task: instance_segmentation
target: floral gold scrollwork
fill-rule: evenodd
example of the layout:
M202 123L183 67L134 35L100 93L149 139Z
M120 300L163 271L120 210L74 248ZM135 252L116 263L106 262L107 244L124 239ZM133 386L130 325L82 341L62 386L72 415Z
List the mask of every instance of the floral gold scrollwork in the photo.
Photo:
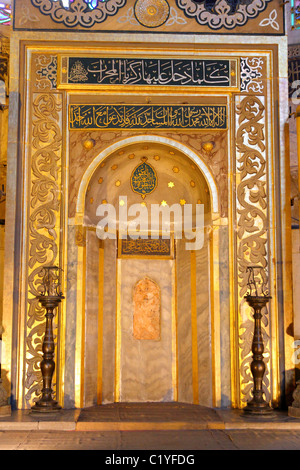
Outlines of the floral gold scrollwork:
M236 144L237 152L237 170L239 184L237 186L237 260L238 266L239 330L240 364L242 402L247 402L251 397L251 391L253 386L250 366L252 359L251 350L252 346L253 324L252 312L246 305L244 298L247 292L248 273L246 268L252 265L261 266L268 277L268 263L267 259L268 253L267 208L265 138L265 108L262 99L255 96L247 96L241 99L240 104L236 106L237 118ZM264 358L266 365L266 372L264 376L263 387L267 402L270 398L270 389L269 367L270 349L269 324L265 309L262 320L262 331L265 349Z
M177 6L182 10L183 10L186 16L194 18L201 25L208 25L212 30L217 30L223 27L231 31L234 27L245 25L248 21L248 20L256 17L267 8L268 4L271 0L239 0L235 2L227 0L223 0L207 2L205 0L195 2L192 0L176 0Z
M84 0L74 0L67 8L61 5L61 2L53 2L49 0L31 0L32 4L39 9L42 14L46 15L50 15L51 19L57 23L61 23L67 27L71 28L76 26L80 26L86 28L90 28L95 24L104 22L108 17L116 14L120 8L126 4L127 0L108 0L105 2L100 2L97 7L91 10L88 5Z
M31 181L30 208L28 224L29 234L28 287L28 305L26 331L26 353L25 400L27 405L37 400L41 387L42 376L40 370L40 366L42 347L42 342L45 329L45 312L35 297L41 293L43 266L48 265L57 265L59 261L60 182L60 166L62 139L60 125L60 121L62 106L60 95L52 94L36 94L33 104L32 155L31 170Z

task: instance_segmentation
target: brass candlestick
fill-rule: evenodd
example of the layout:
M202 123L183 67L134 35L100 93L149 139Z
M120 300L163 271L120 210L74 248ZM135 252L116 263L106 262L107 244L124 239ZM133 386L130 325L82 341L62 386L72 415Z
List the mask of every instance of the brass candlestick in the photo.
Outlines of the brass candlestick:
M262 267L258 266L247 267L249 274L248 287L251 291L244 297L248 303L254 310L254 330L252 346L253 359L251 365L251 371L253 378L254 385L252 393L253 397L244 409L244 413L252 415L257 415L261 416L270 414L273 410L263 397L263 379L265 372L265 364L263 359L264 347L262 332L261 328L262 308L265 307L271 298L264 290L266 283L266 277ZM256 283L255 274L255 269L258 269L262 281L261 286L261 293L259 293L259 288Z
M61 409L60 405L53 399L52 380L55 368L54 355L55 349L53 333L53 323L54 311L64 297L59 290L60 285L59 278L59 268L53 266L48 267L44 267L45 274L43 278L43 284L44 292L39 296L37 298L41 304L46 310L46 326L42 349L43 353L43 358L40 364L43 380L42 396L31 409L35 412L55 412Z

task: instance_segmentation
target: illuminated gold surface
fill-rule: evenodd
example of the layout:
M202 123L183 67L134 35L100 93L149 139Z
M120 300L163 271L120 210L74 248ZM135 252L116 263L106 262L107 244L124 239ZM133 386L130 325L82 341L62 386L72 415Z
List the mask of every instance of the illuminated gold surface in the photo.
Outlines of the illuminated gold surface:
M68 290L67 274L68 258L67 241L65 235L67 233L68 219L66 215L68 212L68 200L66 196L68 193L68 180L67 176L69 168L68 155L68 146L67 135L63 133L62 154L62 161L65 163L62 166L62 182L65 186L65 192L62 196L61 219L62 228L61 247L60 251L62 271L62 292L66 293ZM60 304L60 327L59 348L60 354L58 363L59 365L57 373L57 379L58 383L57 392L57 397L62 407L64 407L65 391L66 358L65 344L66 340L66 319L67 307L66 300ZM66 120L66 110L63 109L63 115L62 120Z
M271 352L272 367L271 376L271 389L272 403L274 407L279 406L280 396L280 369L278 357L279 343L279 310L278 293L276 277L277 270L275 256L270 259L271 268L269 273L270 281L270 293L272 296L272 304L269 304L268 308L271 324L271 341L272 345ZM268 83L270 99L266 106L266 111L268 116L266 126L269 126L268 133L268 145L271 152L269 160L269 167L270 181L276 181L276 170L277 166L276 159L276 150L275 137L273 129L276 124L273 106L271 105L276 95L276 90ZM274 183L269 187L269 208L271 220L276 220L276 207L277 209L276 198L277 198ZM271 252L275 252L277 243L276 232L273 227L270 231L270 238L269 243ZM271 75L273 68L273 59L272 54L268 54L267 58L268 74ZM286 197L288 198L289 191L286 189ZM288 206L290 201L286 201Z
M217 301L218 303L218 293L215 293L213 287L211 292L212 302L212 311L215 312L212 322L214 353L215 399L215 403L219 403L219 399L221 392L220 375L218 375L218 364L220 367L220 361L218 358L218 349L215 343L218 339L218 332L220 328L216 315L219 315ZM280 393L279 389L278 348L276 341L278 337L278 325L276 322L277 308L276 304L272 312L272 371L273 389L272 393L276 396ZM8 377L11 377L11 366L9 362L12 352L11 337L12 339L11 308L12 300L6 295L4 312L5 334L5 349ZM20 353L19 357L18 372L19 381L18 386L18 407L22 407L22 398L24 394L22 376L23 378L24 341L22 333L24 325L24 307L21 307L21 317L19 327L20 339L18 342ZM81 326L84 325L82 317L83 313L79 307L78 318L80 325L77 325L76 350L76 405L82 403L82 395L79 393L82 367L78 376L78 360L83 361L82 341L79 341L79 335L82 334ZM16 32L14 41L12 45L15 54L13 70L18 70L19 44L19 38L23 38L31 40L45 37L40 33L23 32L21 33ZM236 377L239 376L239 369L235 359L232 359L232 399L233 403L239 403L239 390L235 392ZM214 286L218 287L218 271L214 264L218 257L216 251L218 241L214 234L213 238L215 241L211 259L212 280L214 278ZM80 270L83 266L84 262L84 257L81 246L78 250L78 289L82 290L82 283L85 280L80 278ZM232 287L230 295L230 310L234 312L236 307L234 298L235 274L234 269L231 265L231 283ZM13 270L9 261L9 257L7 254L8 264L9 267L5 275L7 282L7 288L10 289L13 284ZM276 272L276 258L272 267L270 268L272 272L272 290L276 294L277 283ZM275 207L277 195L276 188L274 188L274 196L272 202L272 211L270 217L271 224L276 222L275 215ZM7 245L8 253L12 251L12 227L10 230L8 222L7 227ZM245 55L245 50L238 51L237 47L234 43L236 39L229 39L232 43L230 54L235 55ZM237 326L234 313L231 317L231 322L232 338L238 336ZM266 46L273 41L279 44L284 44L284 38L265 38ZM12 76L12 90L18 92L19 76ZM12 207L8 209L8 217L7 221L11 223L11 227L15 226ZM35 49L43 53L50 51L57 52L53 50L53 46L44 48L40 47ZM273 230L273 236L274 240L272 247L277 246L280 241L277 237L275 230ZM231 341L231 350L232 356L236 356L234 341ZM26 267L26 250L23 246L23 266ZM289 293L288 275L285 279L285 292ZM78 297L77 305L83 305L82 298L82 294L77 293ZM66 34L58 33L57 39L63 40L67 37ZM284 257L289 248L289 243L285 240ZM22 289L22 297L26 291L26 282L24 279ZM228 224L231 231L229 239L233 241L234 233ZM252 50L251 55L264 54L261 51L257 52ZM290 305L288 298L285 302L285 311ZM202 39L204 44L210 40L205 35ZM287 348L286 355L286 360L288 365L288 357L289 351ZM94 36L87 34L87 38L93 40ZM255 44L253 38L249 38L249 43ZM24 186L24 191L28 183L25 177ZM284 183L281 191L286 194ZM222 42L223 38L216 38L216 41ZM272 95L270 105L270 109L274 100ZM26 220L26 209L24 209L24 220ZM24 236L26 240L26 227L24 227ZM80 345L80 354L77 350L78 345ZM142 35L137 40L142 42ZM73 40L71 34L68 39ZM288 223L286 223L286 230L288 230ZM114 40L117 41L117 34ZM271 128L274 123L270 123ZM62 345L64 340L60 340ZM81 398L77 399L80 394Z
M276 236L276 242L281 245L284 264L282 271L283 306L284 315L281 327L285 333L284 336L284 345L285 369L284 374L285 384L285 393L289 396L294 389L295 379L295 366L292 353L294 340L293 334L290 330L294 320L293 309L293 292L291 288L293 284L292 261L291 215L290 192L290 175L289 158L287 140L287 125L288 117L282 127L282 141L285 145L280 146L281 157L280 155L281 168L280 181L281 187L280 189L282 209L280 216L282 235L281 243ZM280 107L285 108L285 96L288 96L287 81L284 88L285 93L279 93ZM277 401L279 397L280 380L282 379L279 374L278 354L276 355L277 371L274 367L274 372L277 372L278 390ZM277 328L277 349L274 350L274 355L279 349L279 336L281 332ZM276 207L276 201L279 196L278 192L274 201L274 207ZM274 174L277 167L277 162L274 161ZM276 277L273 282L276 284Z
M27 191L31 198L31 203L28 207L24 204L24 208L28 213L28 226L27 238L22 243L28 243L27 280L27 312L24 318L24 348L24 361L21 368L23 378L19 377L19 384L24 390L19 390L26 406L32 405L37 391L40 392L42 385L42 378L40 369L41 351L40 344L44 335L45 327L45 321L44 310L39 303L37 297L39 293L38 281L41 281L41 271L44 265L60 265L60 233L61 201L59 196L61 184L61 169L58 163L61 159L62 141L62 98L61 94L53 95L45 93L32 93L33 117L29 131L31 142L27 171L29 184ZM54 335L57 347L59 339L57 331L58 314L56 310L56 317L54 321ZM49 190L47 199L45 197L43 187L46 179ZM55 362L57 363L58 353L56 346L55 351ZM53 387L55 393L58 397L59 393L56 389L55 381Z
M238 344L238 330L236 296L236 285L235 281L236 275L236 269L234 263L229 263L229 274L230 306L230 349L231 371L231 391L231 401L233 409L239 407L239 388L238 383L239 379ZM233 241L229 245L229 260L236 259L235 234L234 230L235 216L234 191L234 177L235 171L234 169L235 161L234 157L235 153L235 139L234 135L235 123L235 117L234 113L231 113L230 120L230 125L232 137L229 141L228 148L229 156L229 197L228 220L228 228L229 240Z
M207 142L203 144L202 147L206 152L211 152L213 150L214 146L213 142Z
M137 0L134 6L135 15L140 24L150 28L154 28L164 24L167 19L169 15L169 3L165 0Z
M95 143L96 142L92 139L88 139L84 141L83 142L83 147L88 150L90 150L94 147Z

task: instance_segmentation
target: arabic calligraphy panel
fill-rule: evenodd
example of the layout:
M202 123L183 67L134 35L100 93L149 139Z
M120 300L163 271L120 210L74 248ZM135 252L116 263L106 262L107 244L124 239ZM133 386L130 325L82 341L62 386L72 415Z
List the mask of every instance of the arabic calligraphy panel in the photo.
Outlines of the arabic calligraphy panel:
M147 157L143 157L143 162L136 167L132 173L131 178L131 187L134 192L141 195L142 199L146 197L146 195L150 194L154 191L157 186L157 175L155 169L150 164L146 162Z
M119 237L118 250L118 255L120 258L133 257L143 257L152 258L169 259L173 259L174 255L173 240L170 238L164 239L161 237L154 239L147 238L143 239L132 239L129 237L123 239Z
M130 85L147 86L172 86L228 88L237 88L237 80L238 60L221 58L203 59L143 58L92 57L68 56L60 56L60 69L59 86L63 88L78 85L85 87L98 86L126 86Z
M73 104L69 106L69 130L87 129L91 130L106 129L182 129L227 129L227 107L224 105L201 105L197 106L183 105L176 105L172 106L164 105L79 105Z

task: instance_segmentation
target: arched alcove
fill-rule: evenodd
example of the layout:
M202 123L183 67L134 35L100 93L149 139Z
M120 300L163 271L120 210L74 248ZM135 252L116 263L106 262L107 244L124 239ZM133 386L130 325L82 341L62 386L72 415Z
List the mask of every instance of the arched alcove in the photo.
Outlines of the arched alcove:
M96 170L104 161L108 156L122 152L132 144L136 144L142 146L160 144L169 148L169 152L178 153L188 158L195 167L197 167L205 179L209 188L210 199L211 203L211 209L215 219L219 212L219 197L216 183L212 174L209 168L196 152L189 147L173 139L154 135L137 135L139 136L130 137L116 142L108 147L96 156L88 167L83 176L80 184L77 198L76 211L76 220L78 224L82 223L85 203L86 193L90 184L90 180Z
M213 396L211 329L211 271L212 247L210 241L213 215L217 213L218 204L216 187L209 171L198 156L182 145L170 140L139 136L135 139L127 139L114 145L95 158L82 179L77 202L76 222L82 222L82 229L85 234L84 263L77 269L83 269L85 281L84 320L84 393L83 406L119 401L132 402L155 401L179 401L212 406ZM177 204L184 211L185 205L190 204L194 209L197 204L204 206L204 218L203 239L198 249L188 249L185 233L181 239L174 235L172 227L168 254L139 252L124 255L117 226L116 236L99 240L96 229L99 219L96 212L99 205L110 204L117 209L126 196L127 208L135 204L148 209L155 204L160 206ZM134 288L142 279L149 279L159 288L160 337L138 338L134 333ZM132 186L132 175L141 162L147 162L155 172L156 182L155 189L145 196L135 192ZM193 211L193 223L197 220Z

